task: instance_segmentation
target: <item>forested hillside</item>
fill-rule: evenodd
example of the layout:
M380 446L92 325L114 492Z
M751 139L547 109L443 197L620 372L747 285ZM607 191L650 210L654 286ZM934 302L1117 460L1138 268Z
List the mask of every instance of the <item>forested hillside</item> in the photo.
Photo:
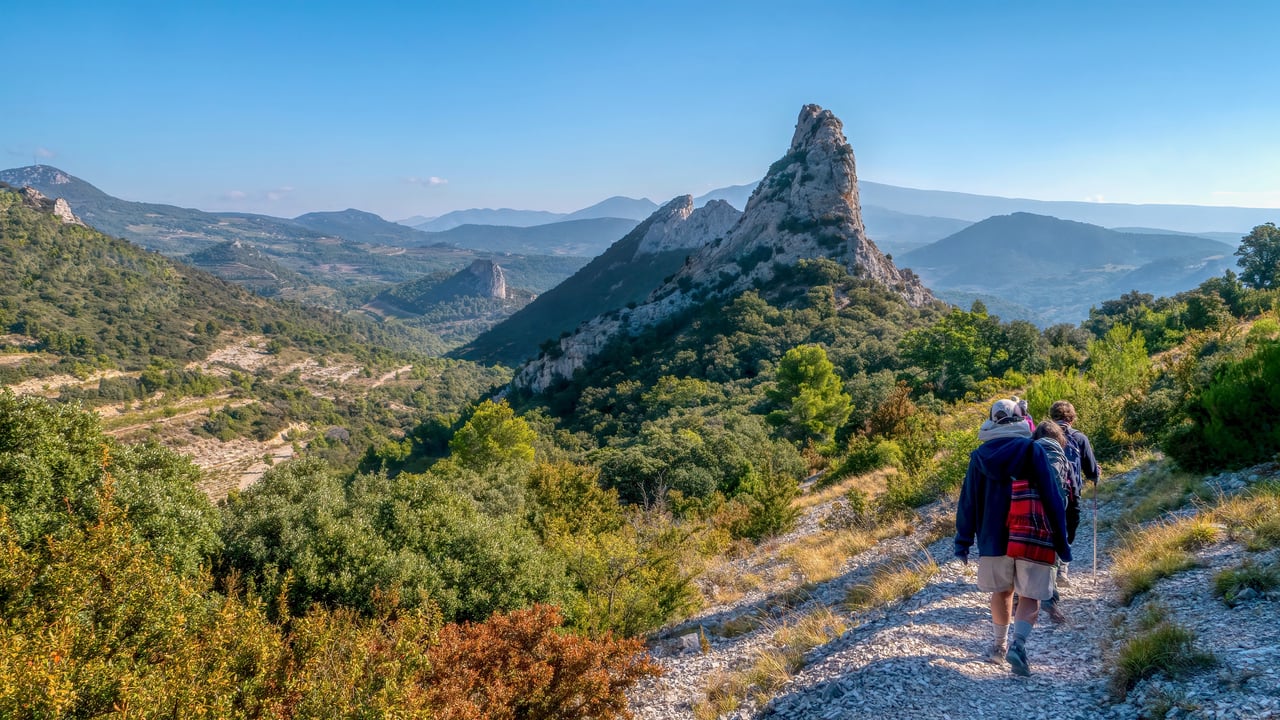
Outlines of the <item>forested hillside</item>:
M228 330L263 334L299 346L344 349L360 354L394 351L427 354L440 349L439 341L425 332L343 317L333 313L291 304L266 301L205 273L84 227L62 223L51 215L25 207L17 193L3 191L0 200L0 328L29 338L30 349L54 354L60 363L140 369L156 358L184 362L203 358L215 345L219 334ZM26 365L26 374L40 369Z

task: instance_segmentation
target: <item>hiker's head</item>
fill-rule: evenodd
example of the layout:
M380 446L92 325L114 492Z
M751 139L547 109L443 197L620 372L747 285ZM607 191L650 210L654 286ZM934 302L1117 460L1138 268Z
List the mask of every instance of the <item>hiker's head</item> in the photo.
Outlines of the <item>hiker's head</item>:
M1075 422L1077 418L1076 411L1073 405L1068 401L1060 400L1053 403L1050 409L1050 416L1054 421L1063 422L1070 424Z
M1032 440L1037 440L1041 438L1047 437L1057 442L1059 446L1065 448L1066 444L1066 437L1059 425L1055 421L1047 420L1038 424L1032 435Z
M1013 399L1019 410L1019 411L1024 417L1028 415L1028 404L1025 399L1021 399L1014 395Z
M1008 399L1002 399L995 401L991 408L990 415L991 421L1000 424L1021 420L1021 414L1018 409L1016 403Z

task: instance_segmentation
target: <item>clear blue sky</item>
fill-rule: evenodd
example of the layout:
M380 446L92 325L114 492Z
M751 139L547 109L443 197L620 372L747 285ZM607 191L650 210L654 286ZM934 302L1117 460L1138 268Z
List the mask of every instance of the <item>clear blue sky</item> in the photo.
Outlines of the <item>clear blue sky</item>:
M228 2L40 2L10 3L0 15L0 41L7 63L0 75L0 145L4 168L30 164L33 155L124 198L285 215L357 206L393 219L475 206L571 210L615 194L656 199L754 181L785 151L800 105L815 101L843 119L863 179L915 187L1048 199L1280 206L1280 57L1275 41L1280 2L612 2Z

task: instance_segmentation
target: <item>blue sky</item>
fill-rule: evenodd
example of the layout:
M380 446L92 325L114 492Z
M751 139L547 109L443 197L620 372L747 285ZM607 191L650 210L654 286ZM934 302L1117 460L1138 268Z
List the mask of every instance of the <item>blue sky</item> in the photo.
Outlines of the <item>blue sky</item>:
M568 211L616 194L664 199L755 180L785 151L800 105L815 101L842 118L863 179L908 186L1044 199L1280 206L1279 55L1273 48L1280 2L511 2L334 3L330 2L50 2L10 4L0 23L0 43L9 62L0 77L0 146L4 168L29 164L34 156L128 199L286 215L358 207L395 219L468 207L515 207Z

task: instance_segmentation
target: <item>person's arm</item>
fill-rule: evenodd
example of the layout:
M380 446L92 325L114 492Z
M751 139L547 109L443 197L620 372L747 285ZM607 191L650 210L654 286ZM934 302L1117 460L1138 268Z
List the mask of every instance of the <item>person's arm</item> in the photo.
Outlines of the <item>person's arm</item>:
M1049 463L1047 453L1039 444L1032 442L1030 477L1035 484L1037 492L1048 516L1052 532L1055 550L1063 562L1070 562L1072 558L1070 546L1067 541L1065 510L1061 491L1055 481L1056 474Z
M961 490L956 512L956 534L954 540L954 554L967 562L969 551L973 543L976 532L976 518L975 511L980 500L975 486L978 480L977 459L971 455L968 469Z
M1079 439L1082 471L1085 479L1092 481L1096 484L1100 477L1100 469L1088 438L1084 433L1076 431L1078 441Z

